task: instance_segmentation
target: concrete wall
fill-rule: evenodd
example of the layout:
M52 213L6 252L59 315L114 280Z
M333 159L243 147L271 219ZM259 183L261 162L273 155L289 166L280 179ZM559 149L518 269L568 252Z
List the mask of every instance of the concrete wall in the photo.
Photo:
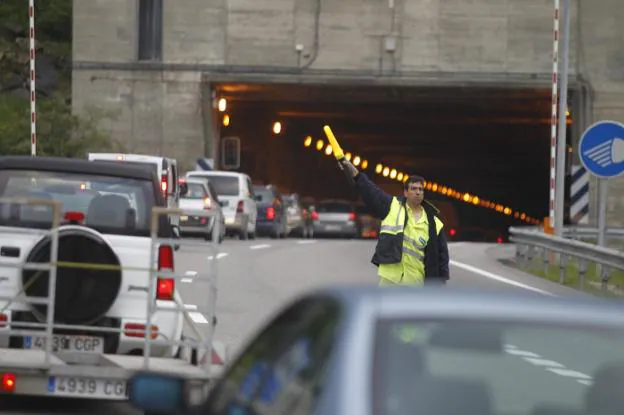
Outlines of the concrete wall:
M164 28L164 62L176 64L198 64L197 70L175 67L162 71L143 71L136 60L137 38L137 0L75 0L74 5L74 62L79 69L84 62L91 62L90 69L74 70L74 105L77 112L89 103L120 111L119 120L106 126L133 151L168 154L189 163L205 151L200 80L200 71L220 65L239 66L275 66L290 68L309 65L311 69L332 71L351 70L364 73L408 78L417 74L428 73L441 77L451 75L487 80L498 74L537 74L548 78L552 63L552 0L395 0L395 9L389 9L387 0L358 0L322 1L318 23L318 50L315 46L315 16L318 0L165 0ZM620 47L624 34L622 0L593 0L577 9L579 0L575 0L572 13L571 72L580 74L593 88L593 120L608 118L624 121L624 48ZM611 181L610 223L624 223L624 179ZM111 69L98 69L98 63L127 63ZM295 51L298 44L304 45L302 54ZM393 53L384 49L390 44L395 44ZM592 204L591 216L595 218L595 208Z

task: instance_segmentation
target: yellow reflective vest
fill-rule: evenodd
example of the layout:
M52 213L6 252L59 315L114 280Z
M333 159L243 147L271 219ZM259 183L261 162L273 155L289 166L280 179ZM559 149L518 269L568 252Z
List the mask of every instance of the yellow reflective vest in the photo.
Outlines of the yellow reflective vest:
M429 238L429 221L424 209L419 219L415 221L413 210L407 204L403 204L398 198L394 197L388 215L382 220L376 255L382 258L378 266L379 285L423 285L425 276L425 251ZM435 215L434 217L437 235L441 232L444 223Z

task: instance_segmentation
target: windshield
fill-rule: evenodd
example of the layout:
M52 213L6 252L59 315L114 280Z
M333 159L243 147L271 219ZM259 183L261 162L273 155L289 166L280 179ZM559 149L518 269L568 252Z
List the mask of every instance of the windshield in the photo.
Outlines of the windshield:
M274 196L272 191L268 189L264 188L254 188L254 192L255 194L259 199L258 201L261 203L272 203L274 199Z
M5 170L0 172L0 197L25 197L58 201L63 215L67 212L79 212L85 215L84 224L103 233L126 234L149 234L150 224L150 213L155 200L152 182L115 177L44 171ZM52 224L52 207L39 205L21 205L1 204L0 209L0 225L49 229Z
M234 176L225 176L205 174L199 175L190 175L190 177L201 177L209 179L211 184L213 185L214 189L218 196L239 196L239 181L238 177Z
M326 203L317 204L316 211L320 213L349 213L353 211L352 206L346 203L334 202L330 202Z
M196 183L187 183L188 190L187 194L182 198L187 199L203 199L207 197L204 187L200 184Z
M624 333L530 325L474 323L466 321L429 323L392 320L381 320L376 328L373 385L374 413L386 415L419 413L436 415L443 414L481 415L588 414L619 414L624 406L624 394L619 392L624 378Z

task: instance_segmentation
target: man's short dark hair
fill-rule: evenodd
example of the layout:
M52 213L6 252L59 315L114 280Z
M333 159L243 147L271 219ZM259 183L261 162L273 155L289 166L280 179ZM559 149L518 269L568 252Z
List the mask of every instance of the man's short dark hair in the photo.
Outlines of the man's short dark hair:
M410 175L408 179L404 184L404 189L407 190L409 189L410 184L415 183L422 183L423 185L425 184L425 180L422 176L416 175Z

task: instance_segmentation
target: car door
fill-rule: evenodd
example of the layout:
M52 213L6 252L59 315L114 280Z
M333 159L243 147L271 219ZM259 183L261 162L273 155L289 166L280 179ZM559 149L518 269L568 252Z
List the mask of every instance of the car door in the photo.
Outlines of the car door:
M341 309L339 303L331 298L309 297L299 301L277 316L245 349L215 386L208 400L199 413L204 414L228 414L233 413L248 414L273 413L299 415L312 414L316 405L322 399L324 382L337 339L338 327L341 317Z

